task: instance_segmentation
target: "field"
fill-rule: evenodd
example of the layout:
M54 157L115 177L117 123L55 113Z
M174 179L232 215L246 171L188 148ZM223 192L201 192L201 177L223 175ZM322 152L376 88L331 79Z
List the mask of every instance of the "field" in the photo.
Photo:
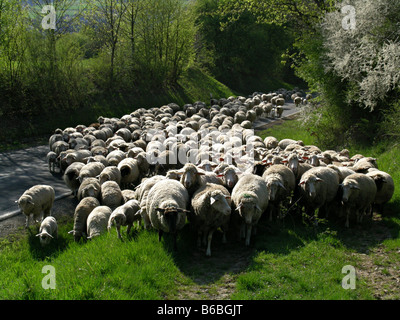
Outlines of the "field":
M59 238L48 247L42 249L35 235L39 228L32 226L28 232L22 229L15 233L0 240L0 299L38 300L44 299L91 300L192 300L215 299L278 300L345 300L400 299L400 214L400 178L395 159L400 159L399 146L381 144L361 150L352 147L351 154L360 153L377 157L380 168L390 173L396 182L395 194L383 217L378 215L358 226L354 225L349 229L344 229L344 221L323 221L316 227L304 223L301 218L291 214L287 215L283 222L270 222L265 217L260 223L257 234L249 248L237 240L233 232L229 233L228 244L221 244L221 234L215 235L212 246L212 257L206 258L204 248L197 250L195 236L188 223L178 238L178 252L172 251L172 239L166 236L159 244L156 232L136 229L132 236L123 235L123 242L117 238L115 229L93 241L76 243L68 233L74 223L67 211L59 220L60 227ZM312 143L313 137L300 130L298 120L290 120L261 133L260 136L273 135L279 139L290 137ZM346 266L355 267L355 288L346 290L342 286L347 275ZM43 268L49 265L55 268L55 289L43 289L50 283Z

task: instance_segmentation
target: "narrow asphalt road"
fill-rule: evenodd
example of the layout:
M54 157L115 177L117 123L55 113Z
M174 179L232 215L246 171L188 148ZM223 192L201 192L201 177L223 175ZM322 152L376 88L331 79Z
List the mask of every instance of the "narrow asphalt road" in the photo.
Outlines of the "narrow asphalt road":
M15 202L22 195L24 191L37 184L46 184L54 187L56 195L56 199L61 198L71 192L65 185L61 175L57 173L53 174L49 172L46 160L46 156L49 150L48 144L43 146L35 147L14 151L0 153L0 221L19 213L18 207ZM265 129L273 122L277 120L272 118L259 118L254 124L255 131L260 131ZM294 104L286 104L284 107L283 118L290 116L299 111Z

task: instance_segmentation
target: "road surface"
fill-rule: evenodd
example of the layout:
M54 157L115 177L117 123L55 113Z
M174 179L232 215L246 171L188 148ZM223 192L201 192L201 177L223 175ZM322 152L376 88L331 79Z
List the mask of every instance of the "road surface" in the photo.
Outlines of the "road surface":
M0 153L0 221L19 213L17 204L15 202L22 195L24 191L37 184L46 184L54 187L56 195L56 199L61 198L70 193L70 190L65 185L60 174L57 173L53 174L50 173L46 161L46 156L49 150L48 145L36 147L20 150ZM266 118L260 118L253 123L256 131L264 130L269 125L278 119ZM282 118L292 115L298 111L294 104L285 104Z

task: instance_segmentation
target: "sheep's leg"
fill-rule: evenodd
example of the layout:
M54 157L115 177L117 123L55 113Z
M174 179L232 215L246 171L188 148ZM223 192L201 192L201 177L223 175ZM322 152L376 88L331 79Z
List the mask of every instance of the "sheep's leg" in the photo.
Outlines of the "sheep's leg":
M132 224L128 224L127 229L127 235L129 236L131 228L132 228L133 224L132 222Z
M120 225L117 224L116 226L117 234L119 239L123 239L122 238L120 231Z
M243 222L240 227L240 234L239 232L240 239L244 239L245 237L245 225Z
M246 234L245 245L248 246L250 245L250 241L252 226L251 224L247 224L246 227Z
M30 215L26 215L26 219L25 226L26 230L29 226L29 223Z
M207 236L208 232L204 231L203 234L203 238L202 243L205 247L207 244Z
M208 236L208 240L207 247L206 256L211 256L211 243L214 230L210 230Z
M160 243L163 233L163 231L161 230L159 230L158 234L159 236L158 239Z
M201 246L201 238L202 232L200 231L198 231L197 243L197 247L200 248Z
M174 251L178 251L177 244L177 235L175 232L173 235L173 249Z

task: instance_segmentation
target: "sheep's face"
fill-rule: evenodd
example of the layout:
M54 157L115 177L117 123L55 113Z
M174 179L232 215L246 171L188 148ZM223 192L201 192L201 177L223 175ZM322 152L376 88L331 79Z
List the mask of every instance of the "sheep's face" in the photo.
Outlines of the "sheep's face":
M40 243L42 247L47 246L50 242L53 237L53 236L46 232L42 232L42 233L36 235L38 238L39 236Z
M201 174L195 170L184 170L186 171L182 174L180 182L181 182L186 189L190 189L192 186L196 185L197 179L198 179L196 175Z
M226 196L221 192L215 193L215 192L211 194L210 199L210 203L213 209L221 213L226 216L230 215L231 213L231 205L230 196Z
M254 216L258 216L261 211L261 209L258 205L257 200L253 197L244 197L240 202L237 208L235 209L239 211L239 215L243 218L246 224L250 224L253 222L253 218Z
M283 189L283 190L287 190L286 189L282 183L282 182L277 179L268 179L270 180L266 181L267 187L269 191L269 200L274 202L280 192L279 191Z
M306 180L302 180L299 184L303 191L311 200L315 198L317 194L317 184L323 181L323 180L315 176L311 176Z
M360 189L356 182L351 180L347 180L346 182L345 180L341 186L342 192L342 202L345 203L349 202L351 199L353 197L357 195Z
M174 233L176 233L177 229L177 225L179 224L181 217L180 213L188 213L190 212L184 209L170 207L168 208L157 208L156 211L160 214L161 222L161 223L168 231L165 232Z
M32 212L34 208L34 204L31 197L29 196L22 196L18 201L18 205L20 209L24 214L28 214Z

